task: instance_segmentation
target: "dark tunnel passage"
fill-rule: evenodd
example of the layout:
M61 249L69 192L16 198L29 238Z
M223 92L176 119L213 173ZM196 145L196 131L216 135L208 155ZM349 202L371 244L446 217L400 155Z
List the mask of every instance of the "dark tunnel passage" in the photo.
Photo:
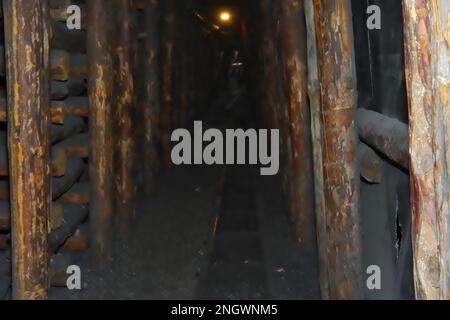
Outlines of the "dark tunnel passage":
M294 229L283 189L286 183L277 170L274 176L261 176L259 165L221 165L227 158L228 149L224 150L223 161L217 160L215 165L184 165L174 165L172 154L176 142L170 140L170 133L179 128L187 128L194 141L194 121L201 121L203 133L212 128L220 130L225 139L227 129L275 128L279 119L270 119L270 106L266 104L267 111L260 108L265 98L260 86L259 62L255 61L256 52L251 42L267 41L260 37L260 13L257 8L237 2L199 1L191 2L163 1L156 16L160 20L161 36L160 58L159 65L161 101L160 122L160 142L156 147L161 156L158 182L149 189L145 177L141 177L142 188L138 188L136 204L136 222L127 240L119 238L115 246L115 258L110 269L100 277L94 272L86 276L86 286L97 289L83 291L83 299L100 295L105 298L185 299L320 299L316 245L313 238L301 246ZM313 188L312 183L303 199L309 199L310 237L314 234L313 213ZM135 156L140 165L144 165L149 147L145 142ZM267 82L284 76L280 73L276 75L267 74ZM249 148L246 144L245 162L250 161ZM271 95L283 95L278 87ZM141 25L147 23L145 16L141 16ZM277 61L264 61L275 66ZM237 145L234 149L236 160L238 151ZM145 91L145 87L138 88L137 92Z
M87 286L96 290L84 290L83 295L119 298L186 299L321 299L321 293L316 235L313 153L310 130L311 116L305 107L309 102L305 72L307 29L294 27L302 23L304 8L292 3L261 1L257 5L235 1L163 1L150 18L141 12L139 25L146 26L150 24L160 32L150 51L142 51L137 59L137 81L138 103L147 104L146 85L160 86L160 108L157 122L151 133L158 136L158 144L143 140L135 155L141 184L137 193L135 226L126 242L119 237L115 247L115 259L109 272L100 277L94 272L86 277ZM381 266L385 272L382 291L364 290L367 298L412 298L409 228L410 220L401 212L409 207L405 191L408 187L408 179L403 170L392 168L386 163L386 180L375 185L362 178L361 185L364 258L364 269L373 264ZM212 128L220 130L225 138L227 129L271 128L280 130L279 170L275 176L261 176L257 165L225 165L226 154L213 165L183 165L174 165L172 152L176 142L171 140L171 134L178 128L188 128L191 139L195 140L194 121L201 121L203 133ZM401 8L392 4L385 10L398 14L387 21L383 32L391 35L390 52L383 52L384 45L375 43L379 35L361 32L365 23L364 5L353 1L355 43L364 43L356 55L360 107L380 111L377 106L387 106L385 114L405 121L406 98L397 94L404 85L400 30L393 33L401 22ZM155 70L157 76L149 79L141 65L145 65L146 54L156 55ZM154 161L159 170L149 174L159 182L149 181L145 174L145 161ZM393 70L391 75L377 74L382 66ZM390 77L399 87L385 86L385 77ZM378 96L396 101L376 101Z
M420 21L415 20L422 1L340 0L61 0L16 2L3 1L1 14L0 67L0 299L140 299L173 300L427 299L443 298L448 237L443 227L448 225L447 148L446 114L447 90L440 85L443 48L433 45L446 37L426 37L422 28L442 28L426 20L425 11L436 14L437 7L420 8ZM41 37L18 37L15 21L29 21ZM69 291L67 267L77 266L82 274L81 287ZM65 28L71 19L66 7L71 4L80 9L81 23L76 31ZM372 19L382 11L381 21Z

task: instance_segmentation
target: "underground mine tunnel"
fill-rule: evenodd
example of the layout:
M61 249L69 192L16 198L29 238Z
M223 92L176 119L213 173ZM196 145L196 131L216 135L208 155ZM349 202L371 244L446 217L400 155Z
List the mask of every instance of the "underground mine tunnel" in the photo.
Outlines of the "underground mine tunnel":
M0 299L254 299L448 299L449 238L448 146L449 104L447 94L450 72L447 30L450 8L445 0L428 1L272 0L3 0L1 5L0 94Z

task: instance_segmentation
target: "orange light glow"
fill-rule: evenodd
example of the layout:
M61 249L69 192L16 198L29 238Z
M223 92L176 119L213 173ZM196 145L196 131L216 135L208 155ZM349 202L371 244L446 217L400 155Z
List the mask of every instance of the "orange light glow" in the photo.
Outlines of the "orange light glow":
M232 17L230 13L226 11L224 11L220 13L220 20L223 22L228 22L230 21Z

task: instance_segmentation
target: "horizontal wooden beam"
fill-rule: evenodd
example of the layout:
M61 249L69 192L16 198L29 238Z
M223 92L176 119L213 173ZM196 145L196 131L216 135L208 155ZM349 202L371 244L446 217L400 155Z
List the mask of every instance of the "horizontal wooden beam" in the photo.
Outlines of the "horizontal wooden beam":
M87 36L85 30L69 30L65 23L55 21L51 19L50 21L51 25L51 47L54 49L61 49L73 53L86 53L86 38Z
M406 169L409 167L409 155L408 132L408 125L405 124L399 121L376 112L364 109L358 109L356 116L356 123L360 139L373 148L377 150L402 167Z
M85 92L86 88L86 82L82 79L76 78L72 78L67 81L53 81L51 85L51 99L56 100L62 100L70 96L79 96Z
M369 183L378 184L382 182L383 174L383 161L377 153L372 149L364 143L360 143L358 147L358 161L360 169L360 173L363 178Z
M52 125L51 130L51 139L52 143L56 143L66 139L83 131L87 128L87 126L82 118L73 116L66 116L65 120L63 125Z
M86 218L88 214L88 210L87 206L74 205L70 204L65 204L63 207L63 223L60 228L56 229L50 234L49 241L49 251L52 253L56 252L65 242L68 239L75 233L78 228Z

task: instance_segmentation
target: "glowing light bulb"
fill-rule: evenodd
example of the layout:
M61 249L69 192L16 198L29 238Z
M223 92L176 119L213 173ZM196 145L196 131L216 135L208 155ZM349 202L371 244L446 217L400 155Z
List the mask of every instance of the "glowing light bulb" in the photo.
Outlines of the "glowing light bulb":
M224 22L227 22L231 20L231 14L229 12L223 11L225 12L221 12L220 15L220 20Z

